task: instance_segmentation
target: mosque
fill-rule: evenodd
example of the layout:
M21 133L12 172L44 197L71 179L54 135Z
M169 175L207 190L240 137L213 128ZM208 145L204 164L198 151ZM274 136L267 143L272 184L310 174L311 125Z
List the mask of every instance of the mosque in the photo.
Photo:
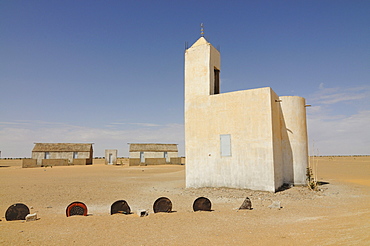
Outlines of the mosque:
M203 187L221 187L240 188L276 192L283 184L302 185L306 184L306 170L308 166L308 149L305 99L297 96L279 96L269 87L223 93L220 93L220 73L221 69L220 52L202 36L189 48L185 52L185 142L186 164L186 187L198 188Z

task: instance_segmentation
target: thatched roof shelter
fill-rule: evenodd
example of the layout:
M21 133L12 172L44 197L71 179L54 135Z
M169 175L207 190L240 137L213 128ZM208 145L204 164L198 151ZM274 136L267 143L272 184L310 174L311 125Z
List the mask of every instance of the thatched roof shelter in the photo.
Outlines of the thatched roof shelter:
M130 146L129 151L132 152L178 152L177 144L165 144L149 143L143 144L132 143Z
M92 143L35 143L35 145L32 151L33 152L90 152L92 149Z

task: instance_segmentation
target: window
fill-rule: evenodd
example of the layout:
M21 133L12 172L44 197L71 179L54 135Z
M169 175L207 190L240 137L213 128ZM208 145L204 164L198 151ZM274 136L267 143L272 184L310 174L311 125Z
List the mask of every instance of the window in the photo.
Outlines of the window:
M219 78L220 74L220 70L219 70L215 68L214 69L214 83L213 94L219 94L220 92L220 82Z
M78 152L73 152L73 159L77 159L78 157Z
M223 134L221 135L220 136L220 146L221 156L231 156L231 135L229 134Z
M168 152L165 151L164 153L164 157L166 160L166 162L170 162L170 159L168 155Z
M50 159L50 153L49 152L45 152L44 159Z
M145 161L144 152L140 152L140 161L141 163L145 163Z

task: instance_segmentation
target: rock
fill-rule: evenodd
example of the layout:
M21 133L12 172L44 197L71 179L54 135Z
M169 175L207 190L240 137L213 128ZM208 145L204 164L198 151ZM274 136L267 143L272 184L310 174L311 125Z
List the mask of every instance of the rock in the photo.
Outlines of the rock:
M28 214L26 217L26 222L32 221L36 221L37 219L37 214L35 213L31 214Z
M148 216L149 214L148 210L139 209L138 211L137 209L137 215L140 217Z
M239 210L244 209L250 210L252 209L252 205L250 200L247 196L243 203L240 207Z
M273 201L273 203L267 207L272 208L279 208L277 209L283 208L281 206L281 202L279 201Z

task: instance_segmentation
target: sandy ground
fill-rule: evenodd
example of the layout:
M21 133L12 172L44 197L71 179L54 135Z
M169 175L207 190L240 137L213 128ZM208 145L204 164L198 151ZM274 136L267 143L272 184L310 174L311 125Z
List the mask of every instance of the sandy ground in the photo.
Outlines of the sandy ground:
M0 160L0 245L7 245L187 245L247 245L370 245L370 157L327 157L315 158L312 162L316 168L318 180L329 183L320 186L320 191L314 192L305 187L295 187L276 193L224 188L185 189L185 166L149 166L143 167L107 166L98 161L93 166L80 166L37 168L22 169L19 161ZM4 217L7 207L18 202L25 203L33 213L37 213L39 220L31 222L17 221L6 221ZM110 205L120 199L126 200L134 213L137 209L149 209L150 214L146 217L139 217L135 214L127 215L119 214L110 216ZM65 217L65 208L73 201L81 201L87 205L89 216L81 216ZM152 207L155 200L163 195L172 201L174 213L154 213ZM203 195L212 201L212 212L192 212L193 200ZM251 199L253 210L237 210L247 196ZM282 208L268 208L275 201L280 201Z

